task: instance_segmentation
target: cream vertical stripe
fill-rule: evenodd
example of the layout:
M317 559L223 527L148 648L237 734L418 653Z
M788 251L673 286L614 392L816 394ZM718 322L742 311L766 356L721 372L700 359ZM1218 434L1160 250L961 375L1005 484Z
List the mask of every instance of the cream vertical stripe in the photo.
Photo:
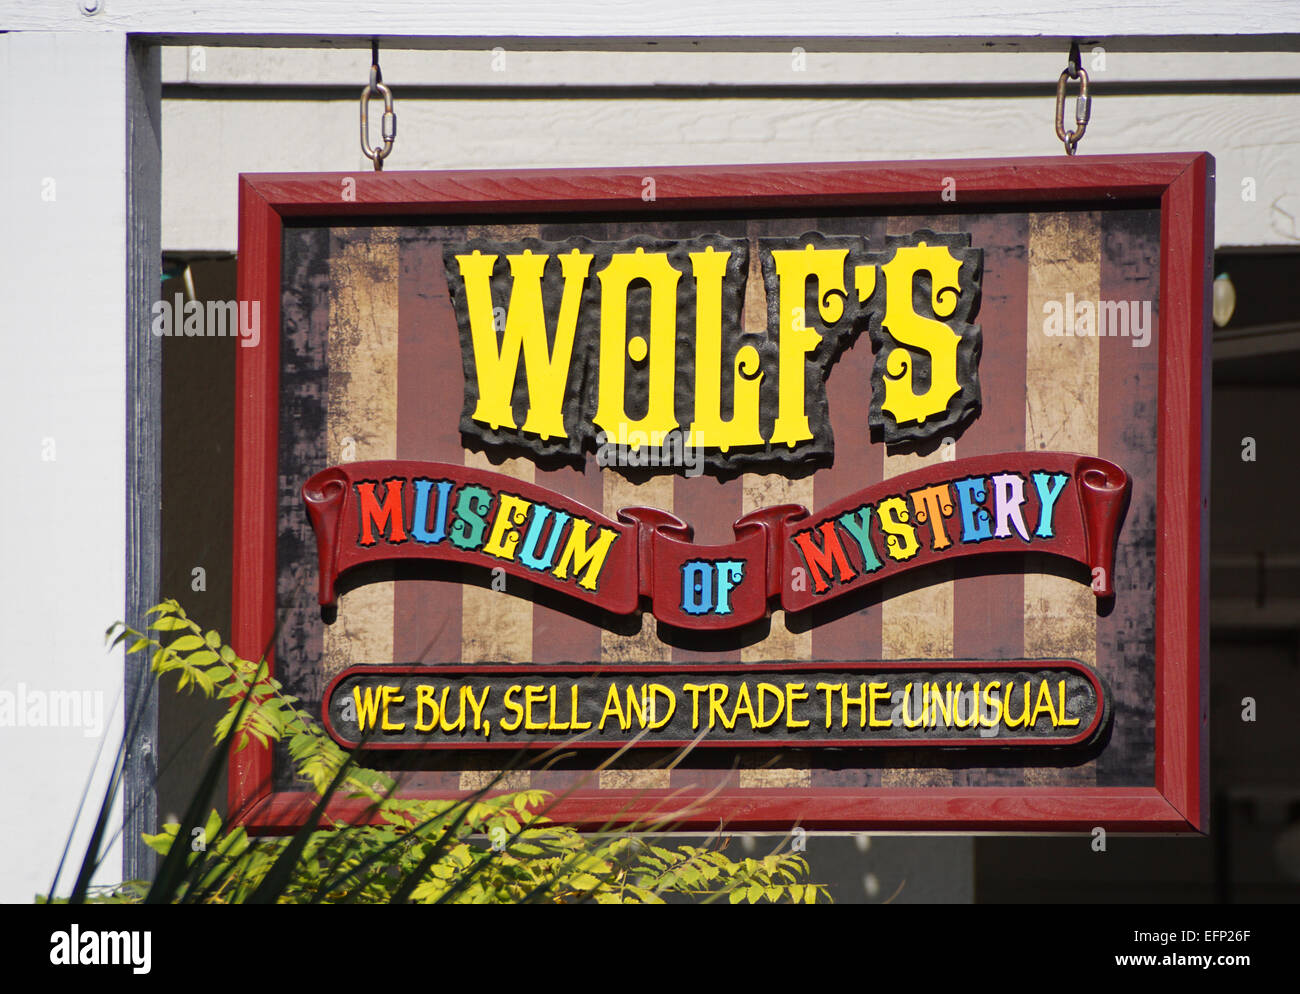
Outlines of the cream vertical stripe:
M532 661L533 602L527 598L514 596L510 591L511 584L522 585L525 581L507 576L505 592L470 584L462 584L462 663L523 663ZM468 467L500 473L531 484L535 478L535 468L531 460L524 458L509 459L494 465L485 454L466 450L463 463Z
M883 659L945 659L953 657L954 605L953 571L951 565L941 563L927 568L922 574L885 582L881 606ZM885 481L921 468L936 466L959 457L958 446L951 441L924 455L885 451L883 471ZM886 769L881 770L881 785L887 787L947 786L953 784L950 770L935 768L905 769ZM889 224L889 234L909 234L917 226L907 219L895 218ZM956 220L935 218L933 222L941 231L960 226ZM928 527L922 525L918 530L918 541L927 541ZM909 508L913 525L915 521L914 510ZM913 587L919 579L924 586Z
M1051 450L1096 455L1098 442L1099 344L1097 337L1052 337L1044 333L1045 305L1056 301L1064 308L1069 293L1075 302L1089 301L1095 308L1100 292L1100 218L1095 212L1031 214L1029 236L1029 278L1027 328L1026 451ZM1096 600L1089 587L1074 580L1031 569L1025 576L1024 643L1027 657L1065 655L1096 666Z
M399 274L398 245L393 228L375 228L365 239L352 240L361 229L337 229L343 244L329 256L330 303L327 354L329 367L326 424L329 463L396 458L397 411L398 295ZM393 654L394 580L387 579L366 583L342 595L335 623L324 627L323 668L326 680L352 664L392 662Z
M1099 340L1094 336L1047 336L1044 329L1047 305L1056 302L1062 309L1065 328L1072 327L1068 293L1076 305L1087 300L1095 309L1100 296L1100 215L1095 212L1061 212L1030 215L1029 233L1029 269L1027 326L1026 451L1051 450L1097 455L1099 402ZM1024 580L1024 649L1026 658L1060 657L1076 659L1096 667L1096 598L1087 585L1034 568L1032 562ZM1095 780L1094 761L1074 769L1048 767L1024 770L1026 784L1043 785Z
M953 657L954 603L953 567L941 563L926 568L924 578L934 582L914 589L903 589L913 581L912 576L886 582L881 604L882 620L882 658L887 659L944 659ZM886 768L881 770L881 786L889 787L951 786L952 771L939 768ZM886 480L925 467L938 465L957 456L955 444L941 444L934 452L926 455L885 453L884 476ZM922 526L918 531L928 533L928 528ZM929 541L919 533L918 541Z

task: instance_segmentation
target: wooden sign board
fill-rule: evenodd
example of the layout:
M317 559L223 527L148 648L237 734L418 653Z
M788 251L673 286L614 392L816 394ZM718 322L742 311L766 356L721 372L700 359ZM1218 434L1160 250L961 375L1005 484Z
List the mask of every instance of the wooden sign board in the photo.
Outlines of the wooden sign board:
M586 826L635 823L690 805L678 828L1008 830L1205 830L1206 439L1212 159L1188 154L943 162L511 172L241 176L239 298L259 306L266 333L239 350L234 648L253 659L269 648L275 672L365 764L395 772L410 796L460 797L509 767L503 786L548 789L562 799L550 814ZM277 751L253 746L231 757L230 807L260 831L300 825L310 807Z

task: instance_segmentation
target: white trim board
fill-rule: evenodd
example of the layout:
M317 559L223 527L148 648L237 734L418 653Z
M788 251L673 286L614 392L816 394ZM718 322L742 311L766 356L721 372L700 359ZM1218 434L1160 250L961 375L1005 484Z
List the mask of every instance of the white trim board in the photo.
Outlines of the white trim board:
M1236 4L1194 0L1155 5L1148 0L1117 0L1091 9L1047 0L998 0L956 7L950 0L812 0L797 4L782 0L655 0L591 0L539 3L522 0L386 0L194 0L180 5L153 0L85 0L38 4L7 0L0 6L4 26L10 30L109 31L176 37L226 36L319 38L350 37L509 38L856 38L860 39L963 38L1025 39L1087 37L1202 38L1300 34L1300 5L1284 0L1255 0Z

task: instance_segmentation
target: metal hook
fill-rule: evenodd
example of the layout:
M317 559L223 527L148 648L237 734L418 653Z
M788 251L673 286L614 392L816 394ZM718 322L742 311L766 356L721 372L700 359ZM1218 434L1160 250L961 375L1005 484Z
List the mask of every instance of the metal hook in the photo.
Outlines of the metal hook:
M390 89L383 84L378 55L378 40L372 41L372 63L368 82L361 92L360 115L360 141L363 152L374 164L375 171L382 171L384 159L391 153L396 135L396 116L393 110L393 97ZM384 111L381 123L382 146L370 146L368 113L369 101L373 95L382 96L384 103Z
M1084 135L1090 116L1089 78L1085 70L1081 67L1079 50L1077 42L1072 42L1067 65L1059 76L1056 91L1055 129L1058 139L1064 143L1066 154L1071 156L1075 154L1078 143ZM1064 125L1064 105L1066 94L1067 80L1080 80L1080 88L1075 110L1075 128L1067 132Z

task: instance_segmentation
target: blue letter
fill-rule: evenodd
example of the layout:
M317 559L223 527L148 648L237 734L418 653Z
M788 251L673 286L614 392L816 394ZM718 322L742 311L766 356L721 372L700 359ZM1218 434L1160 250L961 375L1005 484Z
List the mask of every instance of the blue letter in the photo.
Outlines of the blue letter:
M987 496L987 484L983 478L971 478L954 482L962 512L962 542L967 543L978 543L992 537L991 520L988 510L980 504Z
M1054 537L1053 524L1054 507L1069 477L1066 473L1050 474L1041 471L1032 473L1033 479L1040 502L1040 517L1034 536L1050 539ZM1049 480L1056 485L1049 487Z

